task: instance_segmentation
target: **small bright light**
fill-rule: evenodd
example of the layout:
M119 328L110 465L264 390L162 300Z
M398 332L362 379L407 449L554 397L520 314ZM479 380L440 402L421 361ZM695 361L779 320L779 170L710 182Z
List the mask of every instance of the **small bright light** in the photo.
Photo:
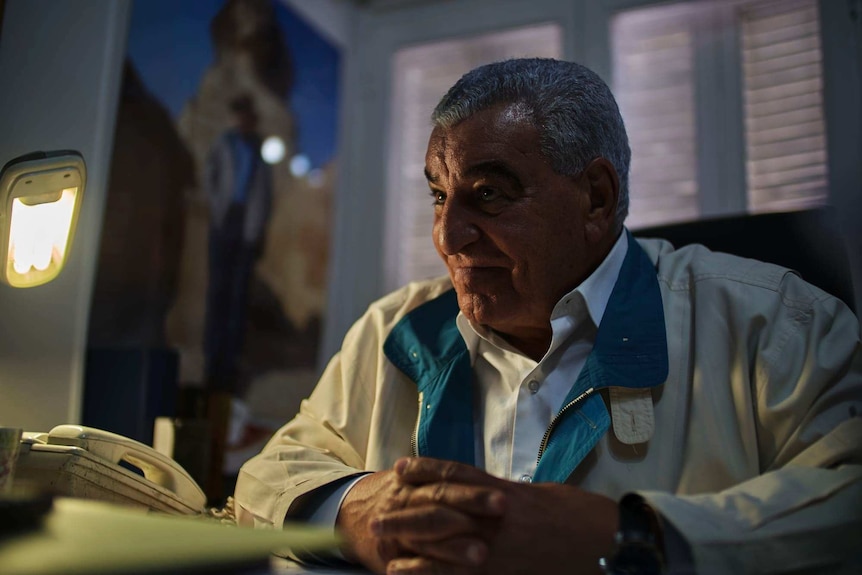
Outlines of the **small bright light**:
M60 198L56 201L33 205L29 205L16 198L12 201L12 214L9 240L8 257L16 273L23 275L33 270L45 271L53 264L60 266L64 260L75 203L77 188L69 188L63 190Z
M303 154L296 154L290 161L290 170L293 175L298 178L303 177L308 173L311 168L311 163L309 158Z
M286 150L285 145L282 139L276 136L270 136L263 141L261 148L261 155L265 162L269 164L276 164L280 162L284 159Z

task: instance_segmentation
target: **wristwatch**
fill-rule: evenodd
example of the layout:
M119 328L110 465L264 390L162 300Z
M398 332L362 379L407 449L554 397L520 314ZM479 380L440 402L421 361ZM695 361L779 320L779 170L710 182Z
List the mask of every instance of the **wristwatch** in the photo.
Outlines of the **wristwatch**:
M616 534L614 551L610 558L600 560L600 566L607 575L661 575L666 571L661 528L657 515L646 503L640 495L628 494L621 501L619 507L619 529Z

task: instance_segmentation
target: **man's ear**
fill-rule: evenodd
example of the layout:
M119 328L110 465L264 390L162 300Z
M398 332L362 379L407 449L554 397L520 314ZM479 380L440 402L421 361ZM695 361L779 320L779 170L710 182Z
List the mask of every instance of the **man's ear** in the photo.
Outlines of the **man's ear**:
M586 187L585 208L585 232L587 240L592 243L598 243L608 236L615 237L616 227L616 212L619 194L619 178L613 165L607 159L599 157L593 160L587 165L582 174Z

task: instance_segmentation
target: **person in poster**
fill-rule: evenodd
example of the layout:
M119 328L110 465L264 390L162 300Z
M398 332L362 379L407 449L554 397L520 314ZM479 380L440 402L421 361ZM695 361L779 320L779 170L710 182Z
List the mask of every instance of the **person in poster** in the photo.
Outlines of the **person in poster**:
M209 270L207 286L204 347L206 383L212 389L235 391L239 375L239 359L242 347L248 289L255 262L261 253L272 202L272 168L260 158L261 138L257 130L258 118L252 98L246 94L241 94L228 101L233 125L218 138L211 149L206 161L203 184L209 204Z

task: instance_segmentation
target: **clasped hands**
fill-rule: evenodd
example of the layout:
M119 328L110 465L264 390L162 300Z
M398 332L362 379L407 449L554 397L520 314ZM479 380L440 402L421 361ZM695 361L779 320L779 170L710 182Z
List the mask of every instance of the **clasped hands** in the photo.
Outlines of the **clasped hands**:
M347 494L338 515L337 528L346 541L345 553L377 573L421 575L490 573L504 575L508 573L598 573L598 559L610 552L618 514L616 501L563 484L523 484L497 478L474 467L454 462L425 458L402 458L391 469L364 476Z

